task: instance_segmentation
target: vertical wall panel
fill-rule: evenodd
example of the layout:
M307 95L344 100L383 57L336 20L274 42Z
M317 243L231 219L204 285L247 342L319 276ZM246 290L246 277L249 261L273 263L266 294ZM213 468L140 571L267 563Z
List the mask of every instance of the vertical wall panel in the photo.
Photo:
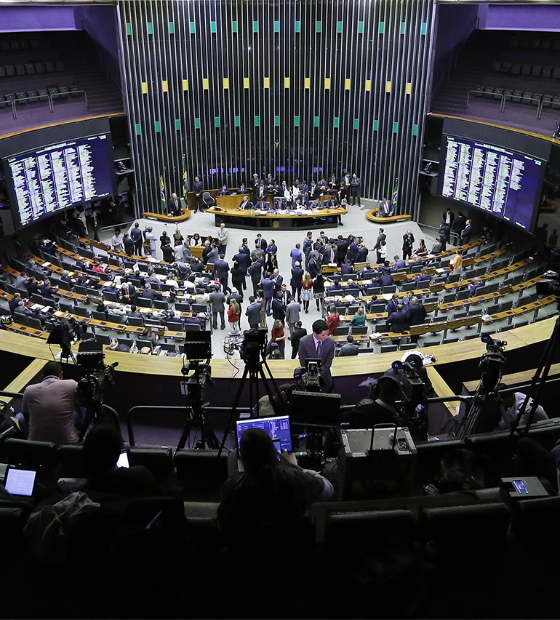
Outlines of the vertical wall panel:
M124 63L126 98L136 175L138 211L160 210L159 175L163 174L168 193L182 190L182 155L186 156L190 183L199 174L207 187L232 186L251 181L253 172L263 176L271 171L276 178L290 182L298 176L309 181L334 173L340 178L346 170L360 174L363 197L391 196L395 179L399 178L399 211L414 212L417 202L417 185L430 73L435 0L253 0L118 0Z

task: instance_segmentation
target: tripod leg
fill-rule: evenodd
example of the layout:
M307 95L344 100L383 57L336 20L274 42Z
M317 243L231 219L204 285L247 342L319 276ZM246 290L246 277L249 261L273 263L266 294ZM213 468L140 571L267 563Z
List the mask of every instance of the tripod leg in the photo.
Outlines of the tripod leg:
M189 436L194 425L192 417L191 417L185 423L183 432L179 441L177 445L177 450L180 450L184 448L188 437ZM192 409L191 412L192 414Z
M233 423L237 418L237 410L241 394L246 381L247 376L249 373L249 367L246 365L235 397L233 403L232 410L224 431L224 435L222 441L220 445L218 454L218 458L220 457L224 447L227 436Z

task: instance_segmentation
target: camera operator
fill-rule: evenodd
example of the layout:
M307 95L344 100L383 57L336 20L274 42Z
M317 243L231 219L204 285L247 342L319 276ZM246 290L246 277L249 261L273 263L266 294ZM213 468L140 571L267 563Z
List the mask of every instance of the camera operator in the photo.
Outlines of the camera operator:
M60 444L78 443L79 439L78 431L83 421L83 412L79 407L79 403L76 392L78 383L73 380L64 380L61 363L50 361L45 364L43 371L43 379L41 383L30 385L25 389L22 404L22 413L16 416L20 423L20 427L25 435L25 429L29 429L28 439L35 441L45 441Z
M400 383L396 377L385 374L370 388L370 397L357 403L350 413L350 421L349 423L351 428L372 428L374 425L384 423L395 423L399 427L408 426L407 418L397 409L396 401L400 398L401 392L401 388Z
M525 394L518 392L509 392L500 396L503 404L502 418L497 426L499 430L511 429L514 427L518 414L522 407L526 397ZM529 415L533 405L533 399L529 398L525 411L519 422L519 426L525 426L529 419ZM538 405L532 419L532 423L548 419L548 417L541 405ZM502 383L498 385L498 390L508 389L506 385Z
M335 345L334 341L329 335L329 326L325 320L319 319L312 324L313 333L305 336L300 339L298 353L301 366L305 366L305 359L320 358L322 361L322 370L321 377L324 381L326 390L329 391L333 388L333 382L331 374L331 366L335 351Z

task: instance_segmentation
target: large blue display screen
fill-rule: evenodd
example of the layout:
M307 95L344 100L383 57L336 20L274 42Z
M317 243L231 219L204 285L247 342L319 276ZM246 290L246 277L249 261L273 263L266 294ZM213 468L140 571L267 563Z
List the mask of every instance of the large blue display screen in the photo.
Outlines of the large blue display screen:
M535 157L517 152L506 148L450 135L444 135L442 144L444 155L442 159L443 171L440 170L438 191L442 196L468 204L509 222L525 230L532 232L535 224L546 166L546 162Z
M110 133L105 133L66 140L7 157L4 161L4 167L9 181L8 185L15 227L20 228L26 226L71 206L112 195L114 190L113 185L114 172L112 152L112 143Z

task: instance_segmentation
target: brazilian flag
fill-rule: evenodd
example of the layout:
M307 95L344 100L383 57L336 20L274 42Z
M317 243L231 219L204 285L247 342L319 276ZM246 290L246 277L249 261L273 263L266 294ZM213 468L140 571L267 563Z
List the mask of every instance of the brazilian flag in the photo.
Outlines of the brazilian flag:
M162 212L165 213L167 212L166 191L165 188L165 183L162 175L160 175L160 190L161 194Z
M398 178L396 178L393 191L392 198L392 209L395 214L397 213L398 192Z
M184 156L183 154L183 196L185 200L186 201L189 189L188 186L188 179L185 154Z

